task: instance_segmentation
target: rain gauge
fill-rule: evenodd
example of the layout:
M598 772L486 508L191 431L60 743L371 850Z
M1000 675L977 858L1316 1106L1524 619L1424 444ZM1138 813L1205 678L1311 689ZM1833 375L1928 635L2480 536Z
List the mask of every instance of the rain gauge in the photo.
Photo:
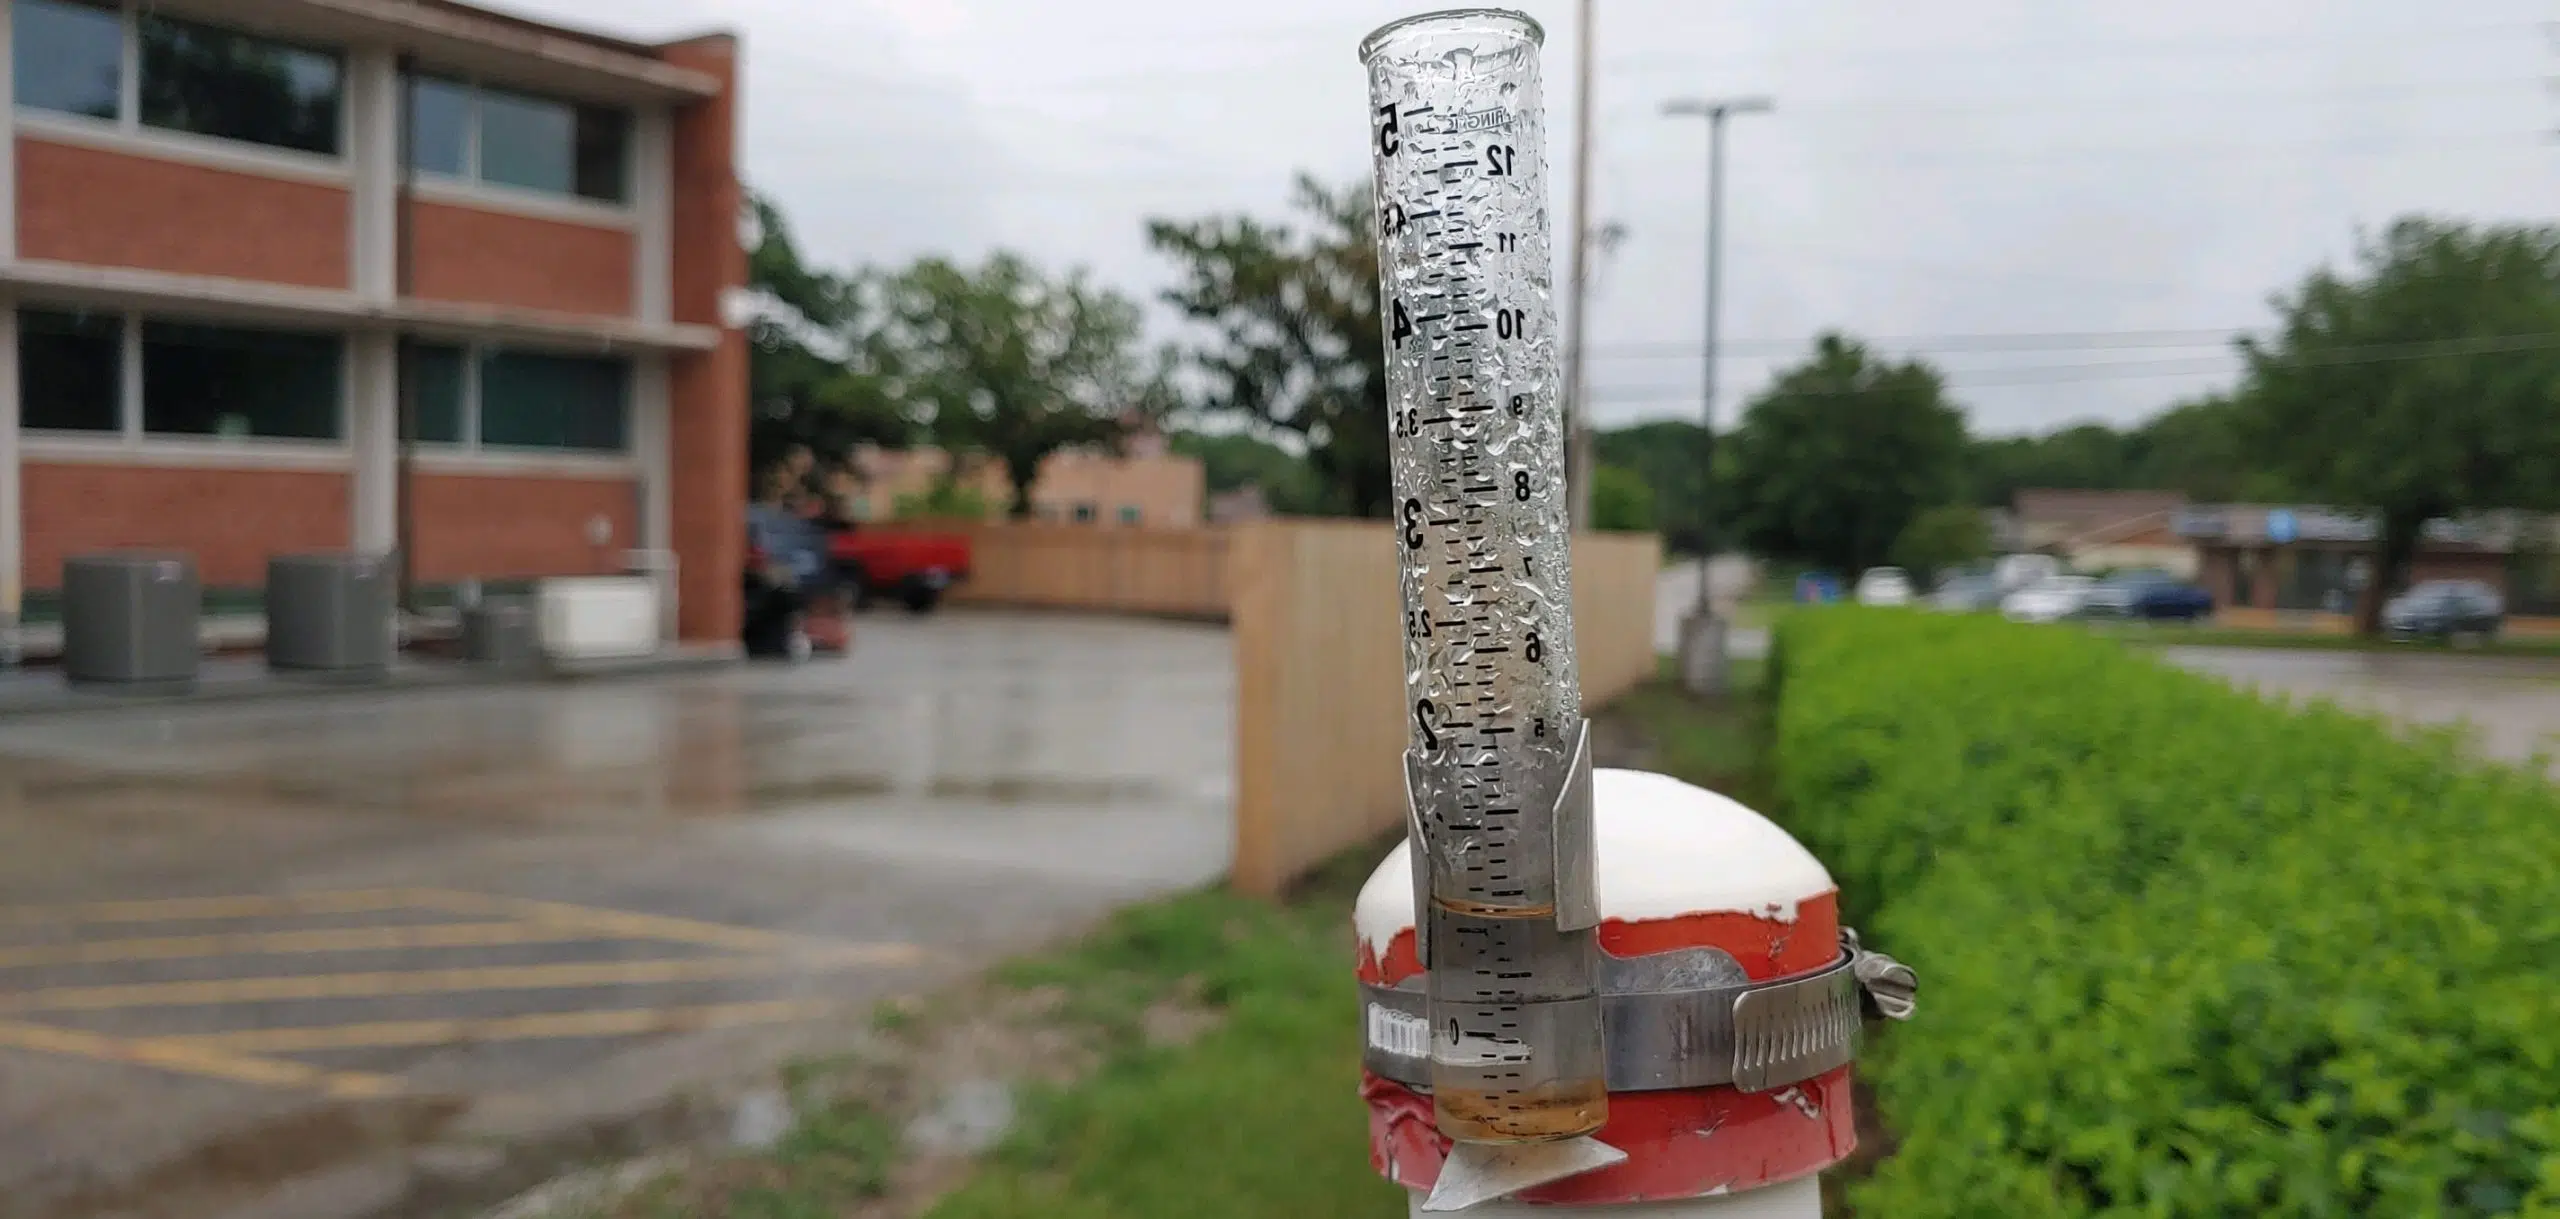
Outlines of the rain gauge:
M1487 1176L1549 1180L1624 1158L1590 1137L1607 1119L1587 735L1575 662L1568 521L1539 56L1544 32L1525 14L1482 9L1427 14L1383 27L1362 45L1370 85L1396 541L1400 562L1409 743L1406 759L1419 955L1427 970L1430 1082L1438 1128L1457 1142L1436 1196L1488 1187Z

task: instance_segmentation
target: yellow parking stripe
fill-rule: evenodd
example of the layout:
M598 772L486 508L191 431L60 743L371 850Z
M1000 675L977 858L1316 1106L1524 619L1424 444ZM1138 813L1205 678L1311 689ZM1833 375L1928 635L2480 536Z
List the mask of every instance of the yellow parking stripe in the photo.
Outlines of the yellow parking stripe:
M835 945L834 941L755 928L658 915L556 902L458 891L423 889L410 891L414 905L450 914L516 918L541 923L584 927L623 938L683 943L757 953L780 952Z
M267 1054L374 1048L436 1046L528 1040L639 1035L699 1031L816 1019L847 1011L847 1004L829 1001L785 1000L779 1001L652 1009L568 1012L504 1018L397 1021L176 1036L162 1040L187 1047Z
M416 889L368 889L315 893L110 901L40 906L0 907L0 925L54 926L83 923L218 920L320 914L383 912L416 905Z
M0 1021L0 1047L151 1067L183 1074L276 1088L307 1088L346 1098L381 1097L398 1092L398 1081L378 1075L327 1071L301 1063L248 1056L216 1048L187 1045L160 1039L123 1039L81 1031Z
M0 948L0 968L111 963L257 955L454 948L561 943L617 938L608 933L570 926L553 927L517 922L490 922L252 932L120 939Z
M798 970L865 965L908 965L923 959L921 950L910 944L848 944L826 952L779 957L593 962L290 976L266 976L185 981L46 988L0 995L0 1012L73 1011L322 999L360 999L452 992L650 985L731 979Z

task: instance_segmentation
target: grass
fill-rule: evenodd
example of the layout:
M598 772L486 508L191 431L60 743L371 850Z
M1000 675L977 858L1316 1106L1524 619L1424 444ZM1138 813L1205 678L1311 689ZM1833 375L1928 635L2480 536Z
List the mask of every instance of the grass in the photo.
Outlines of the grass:
M1727 696L1708 703L1691 697L1679 688L1666 661L1660 679L1627 693L1605 713L1616 727L1636 733L1645 745L1645 768L1715 790L1756 807L1769 786L1764 766L1768 724L1766 700L1761 697L1766 677L1765 661L1737 659L1729 662Z
M1090 1078L1034 1098L1020 1127L971 1180L926 1212L933 1219L1186 1219L1205 1214L1255 1219L1317 1215L1387 1219L1405 1213L1404 1195L1375 1176L1367 1163L1366 1116L1357 1095L1359 1042L1349 924L1350 900L1384 848L1349 852L1280 908L1220 893L1196 894L1124 912L1105 932L1063 956L1023 963L1006 972L1009 985L1065 988L1072 1017L1109 1030L1113 1048ZM1199 1038L1175 1047L1153 1046L1137 1027L1150 1007L1179 990L1218 1012L1218 1023Z

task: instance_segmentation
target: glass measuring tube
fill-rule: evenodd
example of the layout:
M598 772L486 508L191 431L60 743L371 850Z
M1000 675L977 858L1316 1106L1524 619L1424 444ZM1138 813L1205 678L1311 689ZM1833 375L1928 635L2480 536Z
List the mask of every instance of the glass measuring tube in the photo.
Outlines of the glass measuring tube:
M1416 816L1415 867L1428 869L1427 941L1435 1103L1442 1132L1465 1142L1524 1142L1568 1138L1598 1130L1607 1113L1593 931L1559 929L1558 848L1551 811L1571 774L1582 709L1574 656L1563 422L1559 401L1538 24L1517 12L1474 9L1424 15L1384 26L1361 47L1370 80L1392 469L1405 630L1409 779Z

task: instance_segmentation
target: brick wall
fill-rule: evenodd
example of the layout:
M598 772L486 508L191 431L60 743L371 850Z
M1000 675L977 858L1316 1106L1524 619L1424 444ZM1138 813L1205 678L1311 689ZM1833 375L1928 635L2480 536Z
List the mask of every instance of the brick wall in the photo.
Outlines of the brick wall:
M673 547L680 561L679 634L686 640L735 641L740 630L745 529L748 356L744 331L725 328L713 351L670 360ZM662 49L666 61L717 76L725 85L721 94L678 111L673 127L672 306L678 322L720 325L722 296L746 282L746 256L737 231L743 192L736 174L738 43L726 35L689 40Z
M634 313L635 237L631 231L422 201L413 206L414 294L422 298L621 317Z
M201 582L208 587L252 587L264 584L266 559L272 554L345 548L349 543L349 476L341 472L198 469L47 463L31 459L23 465L24 585L30 589L58 589L64 556L95 550L132 547L182 550L196 555Z
M486 580L621 573L625 552L638 545L637 487L628 479L572 478L418 471L411 483L415 579L429 585L473 577ZM611 539L599 546L589 539L589 523L599 515L612 524Z
M342 289L350 283L350 195L342 188L20 138L16 145L20 256Z

